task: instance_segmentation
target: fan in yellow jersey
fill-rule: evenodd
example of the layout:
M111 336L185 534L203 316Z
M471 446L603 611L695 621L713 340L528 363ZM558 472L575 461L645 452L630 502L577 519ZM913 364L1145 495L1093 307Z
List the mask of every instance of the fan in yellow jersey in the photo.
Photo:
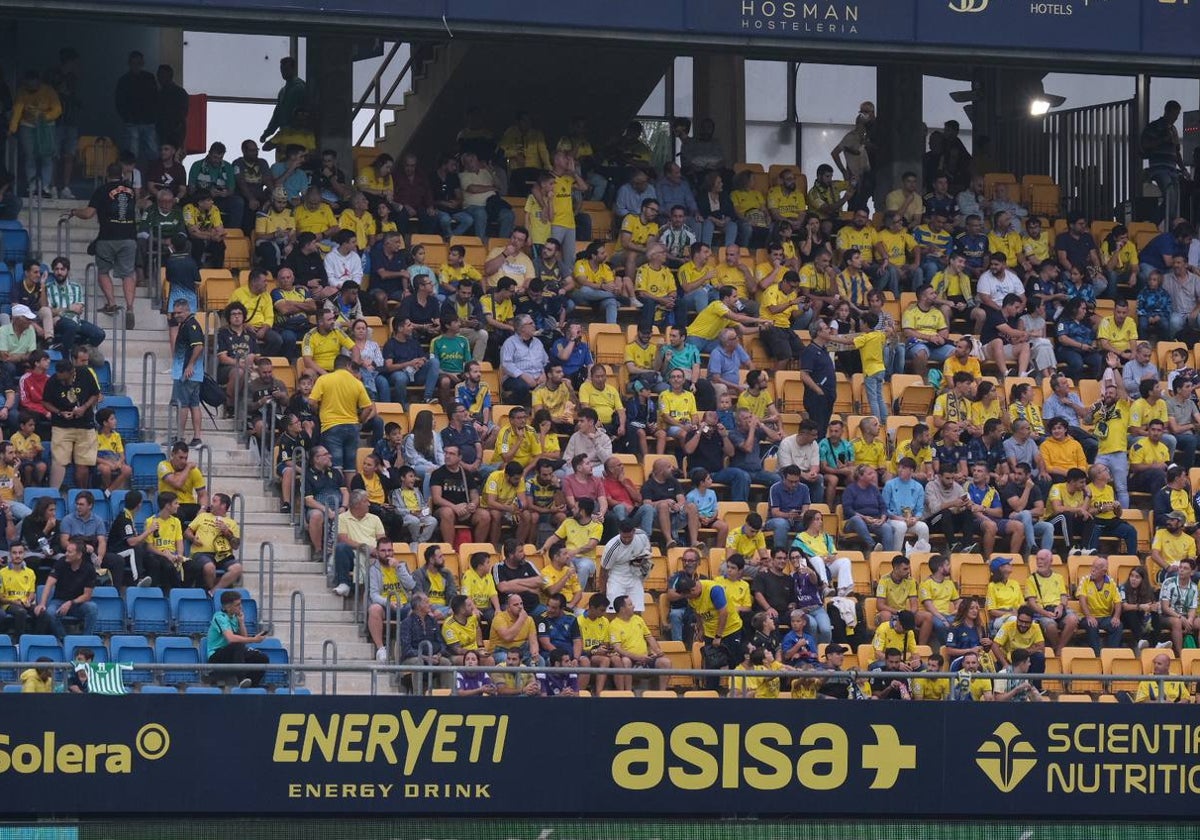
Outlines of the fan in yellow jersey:
M1098 556L1093 562L1088 575L1079 582L1076 593L1083 616L1081 624L1087 636L1088 644L1093 650L1096 656L1100 656L1101 643L1100 636L1102 631L1106 634L1105 647L1120 647L1123 634L1123 626L1120 619L1122 599L1116 584L1108 575L1108 558Z
M916 626L916 616L911 610L901 610L889 620L880 624L875 633L872 642L877 662L883 660L888 649L900 650L903 661L918 664L917 642L914 630Z
M469 567L463 572L460 591L471 599L473 609L481 618L483 624L490 625L492 619L500 607L495 579L490 572L491 560L487 552L474 552L469 559Z
M1008 666L1014 650L1024 650L1029 653L1031 660L1030 670L1036 673L1043 673L1045 665L1045 639L1040 624L1035 620L1036 616L1034 611L1028 604L1020 607L1016 616L1005 619L992 639L991 652L1000 666Z
M736 608L732 608L724 588L713 581L696 579L683 574L675 583L675 593L686 596L688 604L700 620L705 641L709 644L724 647L728 655L730 666L743 660L742 618Z
M1139 682L1134 701L1136 703L1152 702L1183 703L1195 703L1197 698L1189 690L1187 684L1177 680L1144 680ZM1172 657L1165 651L1154 656L1152 667L1153 676L1167 677L1171 672Z
M992 623L993 636L1005 620L1015 616L1025 602L1025 597L1019 582L1011 579L1012 571L1012 560L1008 557L995 557L988 563L991 576L986 592L985 607L989 619Z
M26 547L19 542L13 544L10 548L8 564L0 568L0 603L5 614L12 620L11 633L18 638L35 622L34 608L37 582L35 573L25 562Z
M1015 229L1011 213L1002 210L993 214L992 221L992 229L988 236L988 253L1000 253L1004 254L1007 267L1014 270L1019 266L1023 245L1020 233Z
M452 597L450 601L450 616L445 619L442 626L442 635L454 664L462 664L464 655L470 650L480 657L480 664L487 665L494 664L492 659L483 648L483 638L478 615L474 611L472 601L467 595L459 594Z
M148 518L145 526L148 537L145 542L149 554L147 571L155 582L161 581L173 586L185 585L184 569L187 558L183 552L183 527L177 515L180 505L178 498L174 493L160 492L157 498L158 514Z
M659 225L656 220L659 212L659 204L656 198L646 198L642 202L638 213L629 213L622 219L618 240L619 248L610 261L617 267L624 267L626 277L631 285L638 265L645 261L649 247L657 242Z
M766 648L757 648L750 653L747 661L736 665L735 671L759 675L752 677L739 677L731 681L731 695L745 698L768 699L777 699L780 695L780 672L789 671L787 667L775 659L770 650Z
M915 613L918 607L916 580L912 577L911 564L907 557L898 554L892 558L890 573L880 578L876 589L878 623L883 624L891 620L895 614L906 610Z
M635 292L642 305L641 324L667 323L669 317L673 323L677 311L676 306L679 299L674 275L665 264L667 253L666 248L657 243L649 246L646 251L646 263L637 269L635 285Z
M917 242L904 227L903 219L897 211L886 211L883 217L883 226L877 237L873 248L875 258L878 262L881 278L878 288L912 288L918 285L919 269L917 262Z
M339 230L338 223L330 206L322 200L320 187L313 185L306 191L303 203L296 207L294 215L297 234L312 233L320 240L328 239Z
M614 658L620 658L622 668L643 668L662 669L670 667L670 659L664 654L640 614L635 612L633 603L626 594L614 598L613 605L616 615L609 621L610 643ZM632 687L632 675L614 676L615 682L619 688L629 691ZM658 690L665 690L669 681L669 676L658 677Z
M806 193L798 186L796 173L789 169L781 171L779 178L779 183L769 189L767 199L767 209L772 220L777 223L785 219L795 223L799 220L807 208Z
M579 664L583 667L603 668L616 667L621 658L611 640L610 622L606 614L608 601L604 593L594 593L590 598L584 613L577 618L582 644L583 655L579 659ZM604 691L608 677L605 673L596 676L596 693ZM591 674L581 674L579 681L580 689L587 689L591 678Z
M1035 619L1041 627L1047 641L1054 648L1056 656L1061 655L1061 649L1072 640L1079 623L1078 615L1068 608L1069 588L1062 574L1053 571L1054 556L1049 550L1043 549L1037 552L1035 560L1035 570L1029 577L1025 586L1026 605L1033 610Z
M936 632L940 644L945 644L947 635L954 620L960 598L958 587L950 576L950 561L947 555L934 555L928 562L930 576L921 581L918 588L918 601L921 607L918 617L927 617L920 625L920 644L928 644L932 635Z

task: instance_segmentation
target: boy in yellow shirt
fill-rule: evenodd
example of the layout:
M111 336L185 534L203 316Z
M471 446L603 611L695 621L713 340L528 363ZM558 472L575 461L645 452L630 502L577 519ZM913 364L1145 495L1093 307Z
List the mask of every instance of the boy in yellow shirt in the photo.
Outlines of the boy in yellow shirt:
M44 482L48 471L42 439L36 432L36 418L33 414L22 413L18 432L12 435L11 441L20 459L19 468L24 486L41 486Z

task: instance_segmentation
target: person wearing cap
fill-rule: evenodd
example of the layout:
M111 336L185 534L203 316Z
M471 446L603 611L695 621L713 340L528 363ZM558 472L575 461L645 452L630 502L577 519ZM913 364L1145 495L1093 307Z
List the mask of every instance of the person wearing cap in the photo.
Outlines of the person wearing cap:
M35 313L23 304L14 304L11 311L11 322L0 326L0 361L10 377L15 379L30 354L37 348L37 335L32 324L36 317Z
M1179 563L1184 559L1197 559L1197 545L1194 537L1184 530L1185 516L1177 510L1170 510L1160 518L1156 513L1155 519L1159 526L1154 535L1151 545L1150 558L1159 568L1159 579L1163 580L1177 572Z
M919 666L919 654L917 653L916 616L912 610L902 610L892 615L888 621L881 623L875 632L872 642L877 662L884 659L889 649L894 649L900 652L902 660L914 667Z
M989 564L991 576L986 592L985 608L992 627L993 637L1005 620L1015 616L1025 602L1024 594L1019 583L1011 579L1012 569L1012 559L1008 557L994 557Z
M257 211L254 229L251 235L256 259L263 268L274 274L295 245L297 239L296 220L285 190L276 186L270 193L270 201Z
M1025 586L1025 605L1034 612L1034 618L1041 627L1048 643L1053 647L1056 657L1061 656L1061 651L1073 638L1079 623L1079 615L1068 607L1069 588L1062 575L1053 570L1054 555L1047 549L1041 549L1036 553L1034 573L1030 574Z
M827 676L817 688L817 696L822 699L864 699L865 695L862 686L848 675L844 676ZM825 670L832 671L842 671L846 655L850 650L847 646L840 644L831 644L826 647L825 654Z

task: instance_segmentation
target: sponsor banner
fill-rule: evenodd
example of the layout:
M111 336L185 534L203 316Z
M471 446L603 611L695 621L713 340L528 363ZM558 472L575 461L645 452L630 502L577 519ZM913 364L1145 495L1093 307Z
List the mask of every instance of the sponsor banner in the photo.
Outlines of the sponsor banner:
M524 0L518 3L498 2L494 0L445 0L445 13L452 27L455 22L491 22L591 29L637 30L643 32L678 32L683 28L685 0L658 0L648 3L643 0L604 0L600 4L583 0Z
M1200 40L1196 37L1200 28L1200 3L1195 0L1156 0L1152 3L1147 0L1143 15L1142 48L1146 53L1171 56L1200 55Z
M1138 52L1141 47L1139 36L1141 25L1140 5L1146 0L923 0L917 11L916 38L921 42L962 46L1091 52Z
M216 801L229 814L479 815L580 814L780 815L889 817L988 817L1015 813L1061 819L1113 818L1191 818L1200 784L1200 727L1189 706L930 703L926 704L853 702L480 698L203 697L147 695L90 698L86 715L79 714L79 700L65 696L0 697L0 775L8 815L179 814ZM548 751L567 743L561 765L569 769L562 785L529 784L544 777ZM178 798L180 781L186 780L187 799Z
M915 37L918 0L853 0L849 2L814 2L810 0L691 0L687 5L687 28L692 31L719 34L739 34L748 37L792 38L813 41L911 42ZM940 0L920 0L920 2L936 2Z

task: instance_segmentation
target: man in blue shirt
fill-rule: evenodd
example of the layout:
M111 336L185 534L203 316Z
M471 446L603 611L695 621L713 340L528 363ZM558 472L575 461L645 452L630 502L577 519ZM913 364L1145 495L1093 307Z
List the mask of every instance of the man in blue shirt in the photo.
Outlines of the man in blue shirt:
M800 356L800 374L805 386L803 403L809 419L815 423L818 430L827 429L836 399L836 374L832 359L827 347L832 331L825 321L817 320L810 326L811 343L805 347Z
M1173 258L1177 256L1187 257L1195 231L1189 222L1179 222L1171 231L1162 233L1155 237L1144 247L1139 255L1139 277L1144 284L1151 271L1157 270L1165 275L1171 270Z
M546 611L537 619L537 631L539 646L547 657L556 649L568 652L575 659L582 655L582 637L575 615L567 610L567 598L559 592L548 596Z
M924 487L913 478L916 467L915 460L905 457L898 462L898 475L885 484L883 490L883 499L888 520L886 526L891 532L891 544L897 548L903 544L905 536L911 534L928 544L929 540L929 532L927 524L923 521L925 496Z
M719 345L711 350L708 366L708 378L718 396L728 391L735 397L746 387L740 384L739 371L749 370L751 366L751 358L740 342L738 333L730 328L726 328L718 335Z
M729 432L729 439L734 448L734 454L730 460L730 467L741 469L747 473L753 483L765 485L769 487L779 482L779 474L765 469L760 452L760 441L766 439L777 445L781 438L780 434L762 424L759 418L746 408L738 408L735 413L735 425Z
M384 368L394 397L407 408L409 404L407 389L409 384L424 385L424 402L431 403L440 370L440 364L437 358L425 351L413 334L413 323L407 319L398 317L393 320L393 335L384 345L381 351L385 361Z
M984 230L982 218L977 215L969 215L965 221L966 230L955 237L954 252L963 254L966 258L966 270L973 280L978 280L986 268L987 259L990 255L987 236Z
M780 470L781 480L770 487L768 494L769 512L770 516L765 527L773 532L773 547L787 547L789 530L801 530L801 518L812 502L808 488L801 480L801 470L796 465L787 465Z

